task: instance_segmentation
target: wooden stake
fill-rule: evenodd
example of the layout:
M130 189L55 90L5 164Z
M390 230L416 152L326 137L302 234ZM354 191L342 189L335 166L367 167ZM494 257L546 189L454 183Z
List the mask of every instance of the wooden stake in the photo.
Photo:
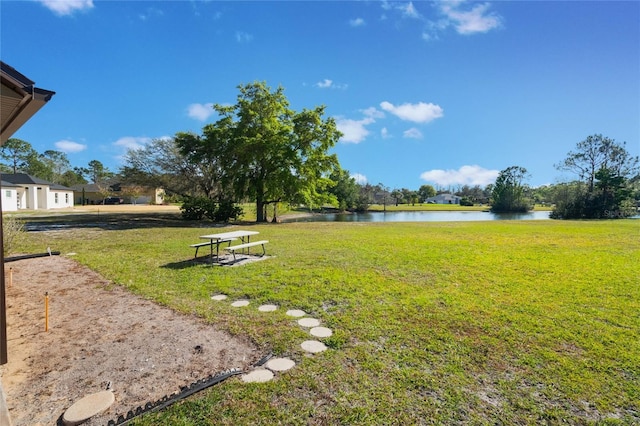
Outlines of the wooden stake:
M48 292L46 292L45 295L45 332L48 332L49 324L49 317L48 319L49 311L49 301Z
M13 269L11 266L9 269L9 287L12 287L13 277Z

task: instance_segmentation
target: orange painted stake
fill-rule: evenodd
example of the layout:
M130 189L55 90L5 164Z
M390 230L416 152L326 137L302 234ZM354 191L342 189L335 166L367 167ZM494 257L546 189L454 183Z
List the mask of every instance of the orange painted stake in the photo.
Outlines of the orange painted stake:
M48 317L49 313L49 301L48 292L46 292L45 295L45 332L47 332L49 327L49 321Z

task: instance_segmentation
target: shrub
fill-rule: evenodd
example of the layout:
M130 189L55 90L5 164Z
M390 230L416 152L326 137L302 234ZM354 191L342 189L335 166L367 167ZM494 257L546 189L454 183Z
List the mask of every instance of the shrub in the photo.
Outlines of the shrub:
M218 204L213 200L206 197L191 197L184 200L181 208L183 220L201 220L206 217L206 218L216 222L226 222L232 219L237 219L243 212L242 208L234 205L234 203L229 201L224 201Z
M473 206L474 204L472 200L467 197L462 197L460 201L460 206Z
M3 254L6 256L14 252L15 248L20 240L24 234L24 226L23 222L19 219L12 216L3 216L3 243Z
M215 211L213 220L219 222L226 222L232 219L235 220L243 214L243 209L240 207L229 201L225 201L219 203Z
M184 200L181 209L183 219L188 220L202 220L208 212L210 212L212 208L215 209L215 205L213 201L208 198L204 197L189 197Z

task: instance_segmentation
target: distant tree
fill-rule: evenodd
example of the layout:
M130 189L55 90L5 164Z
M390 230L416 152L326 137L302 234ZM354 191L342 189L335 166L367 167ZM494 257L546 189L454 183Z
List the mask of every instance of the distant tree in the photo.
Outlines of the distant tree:
M524 182L528 175L526 168L516 166L512 166L501 171L498 176L494 185L492 195L492 205L491 210L494 212L528 212L531 208L530 201L526 196L526 186Z
M394 201L396 207L399 203L403 201L404 197L404 196L401 190L395 189L390 194Z
M623 218L635 214L633 182L637 178L639 159L630 155L625 147L626 143L618 144L612 139L597 134L588 137L577 144L576 151L571 151L563 162L555 166L561 170L572 171L578 175L579 180L573 184L564 186L556 195L555 204L551 217L564 219L575 218Z
M266 221L266 206L272 203L297 201L319 193L328 183L328 176L338 165L337 156L328 154L328 150L333 147L341 135L333 118L322 119L326 107L317 107L312 110L292 111L281 87L273 91L263 81L240 86L236 105L226 106L216 104L213 108L221 119L204 127L202 136L188 138L178 133L176 140L181 151L186 157L205 161L210 160L220 165L222 187L231 187L237 199L249 198L256 201L257 222Z
M123 185L121 191L122 195L130 197L132 204L136 205L136 199L140 197L144 193L145 189L141 185L129 184L127 185Z
M53 150L48 150L39 155L39 159L43 164L47 171L47 176L39 176L42 178L51 182L61 184L63 179L63 175L68 171L71 170L71 164L66 154L62 152Z
M474 204L473 200L470 198L466 196L460 198L460 205L463 206L473 206Z
M585 182L588 187L588 192L592 192L595 186L596 174L602 169L608 169L611 173L628 179L638 173L638 165L639 161L638 157L632 157L626 149L626 141L621 144L615 142L615 140L605 137L600 134L595 134L578 143L575 151L570 151L564 161L555 166L560 170L566 170L577 174L580 181Z
M99 182L95 182L97 186L98 191L97 192L101 195L103 202L108 198L114 195L115 192L112 186L102 181L97 181Z
M402 194L402 203L409 204L412 202L413 197L415 193L415 191L410 190L406 188L401 188L400 191Z
M104 181L113 177L114 173L108 170L100 161L96 160L91 160L88 164L87 173L93 183L98 184L104 182Z
M419 188L418 193L420 201L421 202L425 202L427 199L436 195L436 191L434 187L430 185L423 185Z
M356 210L362 212L367 211L370 205L374 203L376 188L372 185L368 183L364 183L366 184L359 185L360 189L356 207Z
M464 198L473 203L480 202L485 198L483 190L478 184L472 187L468 185L462 185L454 194Z
M349 171L343 169L338 167L331 173L330 178L334 183L334 184L329 190L335 197L337 201L339 209L343 211L354 209L356 208L359 194L359 187L355 179L351 177Z
M37 156L37 152L33 148L30 143L20 139L10 137L0 149L0 157L7 162L6 164L13 174L20 172L24 172L27 167L30 160Z
M82 184L86 184L87 180L80 174L75 170L67 170L62 176L59 183L64 186L70 187L75 185Z
M391 201L392 195L389 188L382 184L383 183L379 183L373 187L373 203L382 204L385 211L387 204Z
M182 138L182 144L200 143L191 139L200 137L190 133L180 133L174 138L155 139L142 148L129 150L125 156L125 166L121 168L120 173L125 184L131 185L135 184L151 188L162 188L169 194L175 194L183 198L190 197L204 197L216 200L223 191L220 185L221 176L220 167L216 160L197 156L186 156L180 150L175 138Z

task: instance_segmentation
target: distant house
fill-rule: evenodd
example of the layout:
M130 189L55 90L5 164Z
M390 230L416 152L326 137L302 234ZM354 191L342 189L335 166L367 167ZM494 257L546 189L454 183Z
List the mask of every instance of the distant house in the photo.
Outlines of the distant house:
M1 180L0 185L3 211L36 210L44 210L64 208L70 208L74 206L73 197L73 189L43 180L23 173L17 173L15 174L4 174L0 175Z
M117 182L108 182L103 184L81 184L73 185L72 188L74 193L75 203L79 205L87 205L100 204L104 203L106 199L120 198L122 203L131 204L164 204L164 190L157 188L134 187L125 185Z
M426 203L437 204L460 204L461 197L448 193L442 193L444 194L439 194L433 197L430 197L425 200Z

